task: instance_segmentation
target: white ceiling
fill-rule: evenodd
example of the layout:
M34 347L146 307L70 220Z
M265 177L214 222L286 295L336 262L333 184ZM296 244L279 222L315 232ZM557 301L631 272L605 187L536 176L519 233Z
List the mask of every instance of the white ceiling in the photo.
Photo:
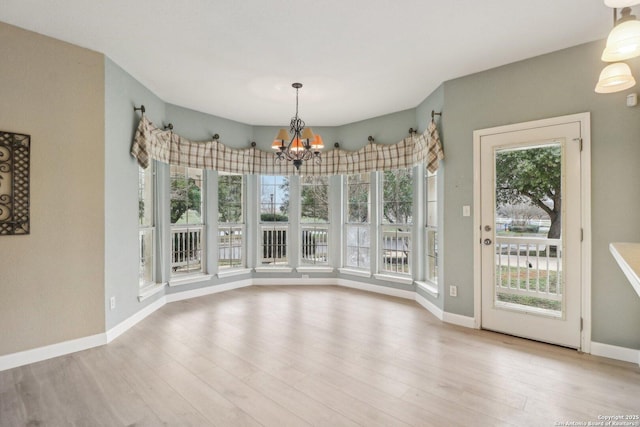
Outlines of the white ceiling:
M295 91L290 84L299 81L305 85L300 92L300 116L310 125L339 125L415 107L444 81L526 58L606 37L611 27L612 12L599 0L193 0L0 0L0 20L12 24L104 53L165 101L196 110L254 125L286 125L295 111Z

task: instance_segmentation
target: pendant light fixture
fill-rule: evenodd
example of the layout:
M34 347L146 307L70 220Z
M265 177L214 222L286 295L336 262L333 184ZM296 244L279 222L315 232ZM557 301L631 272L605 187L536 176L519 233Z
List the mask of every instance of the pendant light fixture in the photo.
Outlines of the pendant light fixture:
M292 161L296 169L299 170L304 161L314 159L318 164L321 160L320 153L324 146L321 136L313 133L311 128L305 127L305 123L298 117L298 96L299 90L303 85L300 83L293 83L292 87L296 89L296 109L295 116L291 118L289 132L284 128L280 129L275 139L272 144L272 148L276 150L276 160L279 161L285 160Z
M608 36L605 49L603 52L601 59L606 62L617 62L640 56L640 21L636 20L634 15L631 15L631 9L626 7L621 10L621 16Z
M606 46L601 58L605 62L614 62L602 69L595 91L599 93L612 93L621 91L634 87L636 83L629 66L621 61L640 56L640 23L631 12L630 6L640 3L638 0L604 0L607 6L614 8L614 26L607 39ZM616 13L619 7L623 8L619 20Z
M620 62L607 65L602 71L595 89L596 93L611 93L625 90L634 86L637 83L631 73L630 67L626 63Z

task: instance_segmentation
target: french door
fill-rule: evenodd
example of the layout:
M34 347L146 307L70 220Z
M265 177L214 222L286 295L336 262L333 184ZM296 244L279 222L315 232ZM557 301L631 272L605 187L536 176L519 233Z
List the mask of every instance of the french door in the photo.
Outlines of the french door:
M480 192L480 224L479 236L480 254L481 300L481 327L486 329L574 348L581 348L582 236L581 164L582 124L578 119L556 124L528 123L520 129L515 126L476 131L474 140L479 146Z

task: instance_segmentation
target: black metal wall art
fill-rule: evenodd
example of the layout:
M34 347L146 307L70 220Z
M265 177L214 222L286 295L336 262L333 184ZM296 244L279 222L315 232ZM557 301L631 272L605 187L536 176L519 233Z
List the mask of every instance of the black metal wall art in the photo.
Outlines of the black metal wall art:
M0 235L26 235L30 233L30 136L22 134L0 131Z

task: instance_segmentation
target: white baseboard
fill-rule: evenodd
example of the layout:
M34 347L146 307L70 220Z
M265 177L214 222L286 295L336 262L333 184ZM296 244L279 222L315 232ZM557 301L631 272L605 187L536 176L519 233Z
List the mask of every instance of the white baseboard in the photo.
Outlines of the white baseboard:
M381 294L397 297L414 300L415 296L415 292L382 286L363 283L361 282L338 278L337 281L337 285Z
M633 363L640 365L640 350L632 349L595 342L591 341L591 355L600 356Z
M107 342L108 343L112 341L151 314L162 307L166 304L166 297L163 296L157 300L142 309L133 315L118 324L106 332Z
M416 293L415 298L416 302L419 304L432 314L438 319L442 321L444 317L444 313L442 309L441 309L421 295Z
M461 315L448 312L444 312L443 322L449 323L468 328L473 328L471 329L477 328L475 318Z
M262 286L277 285L328 285L348 287L365 291L414 300L437 318L445 322L469 328L477 328L475 318L446 312L416 292L376 285L340 278L315 278L311 279L289 278L285 279L267 278L254 278L241 280L229 283L166 295L141 310L104 333L98 334L11 354L0 356L0 371L6 370L99 346L109 343L148 316L168 303L189 299L254 285ZM614 346L595 342L591 342L591 354L634 363L640 364L640 350Z
M252 278L252 285L257 286L277 286L284 285L288 286L293 285L336 285L336 278Z
M209 286L202 288L165 295L166 303L169 303L213 294L249 286L253 285L251 279L245 279L224 284Z
M84 337L50 345L19 352L0 356L0 371L2 371L29 364L38 362L65 355L107 344L107 340L105 332L95 335Z
M416 293L415 298L416 302L426 309L436 317L446 323L448 323L469 328L476 328L475 318L456 314L444 311L421 295Z

